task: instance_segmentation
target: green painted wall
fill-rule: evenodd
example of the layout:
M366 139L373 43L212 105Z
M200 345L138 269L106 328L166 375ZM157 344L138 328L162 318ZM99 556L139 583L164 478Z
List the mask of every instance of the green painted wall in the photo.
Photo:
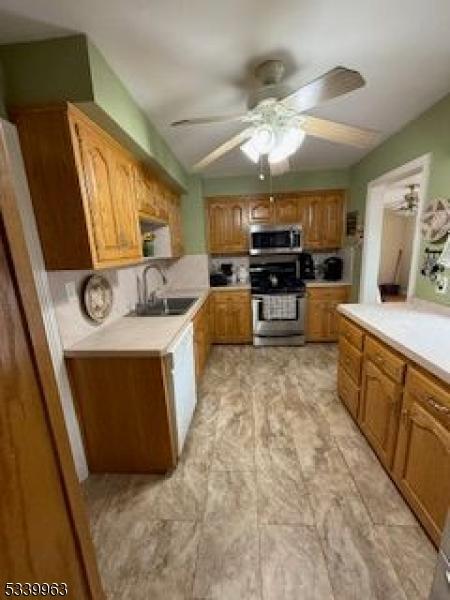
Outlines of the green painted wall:
M6 45L0 45L0 61L3 65L4 77L6 87L5 100L8 105L34 104L65 100L80 102L92 99L92 87L89 68L89 60L85 35L71 36L47 40Z
M368 182L393 169L402 165L411 160L427 153L431 153L431 163L429 185L427 193L427 200L439 196L450 197L450 94L376 148L357 164L352 167L350 174L351 192L350 196L351 200L350 206L364 212ZM420 298L444 304L450 304L450 298L448 294L443 296L435 293L434 288L428 280L423 278L418 272L417 279L416 295ZM355 274L355 283L359 283L360 261L359 257ZM446 274L450 277L450 270Z
M5 102L7 106L63 101L73 101L95 117L107 116L101 123L106 126L112 123L114 135L119 128L138 150L143 158L147 158L164 172L177 184L183 188L187 187L188 177L186 172L166 143L132 97L101 54L83 34L33 42L4 45L0 45L0 63L3 69L5 90Z
M292 172L273 178L272 189L276 192L292 191L297 190L336 188L348 188L350 182L348 169L340 170L317 171L299 172ZM268 180L261 181L258 177L257 171L255 168L255 176L249 176L212 178L205 179L203 183L204 196L245 194L260 193L269 193L269 184Z
M175 156L167 144L137 104L122 82L108 64L104 57L89 40L87 44L94 103L108 114L148 156L155 160L172 178L184 188L188 186L188 177L187 172Z
M200 176L196 175L192 175L189 179L187 192L182 198L182 210L183 228L185 251L188 254L201 254L206 252L206 241L205 220L204 201L202 180Z

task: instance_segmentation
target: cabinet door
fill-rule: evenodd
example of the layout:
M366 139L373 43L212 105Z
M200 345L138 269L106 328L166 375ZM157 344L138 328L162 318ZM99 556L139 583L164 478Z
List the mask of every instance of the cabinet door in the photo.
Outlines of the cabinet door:
M114 196L114 162L111 150L100 136L77 123L75 129L80 150L84 182L88 203L87 207L90 227L93 239L96 261L100 263L120 259L122 252L118 219Z
M365 357L363 365L363 370L361 392L361 402L359 414L359 420L361 428L380 459L389 471L391 469L397 436L401 405L402 387L394 382Z
M230 329L229 322L229 307L228 302L221 299L218 294L215 293L213 303L213 316L212 320L213 324L213 338L215 343L227 343L229 339L229 333Z
M395 459L394 474L396 481L416 514L435 543L439 545L447 511L450 504L450 387L437 381L432 377L408 365L407 376Z
M209 248L211 253L231 253L245 251L248 249L248 218L246 202L231 200L210 201L208 208L209 242Z
M171 240L172 256L179 257L183 254L183 240L181 216L181 209L179 197L172 193L168 199L167 203L168 205L168 218Z
M273 218L273 202L268 198L262 198L260 199L250 200L248 204L249 216L249 224L268 223L272 222Z
M299 212L300 203L298 198L292 197L283 197L275 199L274 208L275 215L274 219L277 224L293 224L301 222L299 218Z
M413 396L406 391L399 438L399 445L396 458L396 478L402 490L437 545L439 544L450 502L450 432L428 411L414 400Z
M324 232L323 229L323 195L310 195L303 200L304 220L305 224L304 239L304 247L307 249L315 249L322 248Z
M344 215L344 198L342 192L332 192L325 194L323 198L321 212L322 210L321 218L323 230L323 236L321 242L322 247L330 249L339 248L342 246Z
M328 309L328 301L314 298L314 296L308 295L307 302L307 313L306 334L308 341L323 341L326 334L326 327L325 322Z
M231 305L231 312L233 316L233 321L231 335L232 338L243 343L247 343L251 341L252 337L251 310L251 302L250 295L245 292L241 294L237 294Z
M138 218L135 206L135 198L136 194L135 189L134 166L128 157L116 152L114 158L115 162L113 171L114 175L114 180L113 197L115 210L120 252L120 256L124 258L137 258L142 255Z
M75 473L68 473L61 458L61 447L69 443L60 436L66 435L59 406L52 406L44 395L24 314L13 277L2 222L0 222L0 336L0 372L1 390L0 413L0 488L2 492L0 503L0 586L2 597L6 582L65 582L68 589L67 598L82 600L104 597L100 590L95 565L85 562L93 554L88 536L86 518L80 521L78 508L82 502ZM98 590L91 589L87 577L88 572L96 578L92 582ZM43 356L48 349L38 347ZM26 296L33 297L30 286ZM73 470L73 463L68 463L69 468Z
M337 311L337 305L348 301L348 288L343 286L336 287L308 288L307 297L306 322L306 334L309 341L337 341L339 334L339 315Z

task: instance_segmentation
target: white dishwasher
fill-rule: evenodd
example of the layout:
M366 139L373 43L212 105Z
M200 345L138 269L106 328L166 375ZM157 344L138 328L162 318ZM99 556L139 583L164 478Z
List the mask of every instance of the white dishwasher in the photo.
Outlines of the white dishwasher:
M171 379L173 403L175 414L178 445L178 455L181 454L195 408L197 401L197 395L195 373L194 353L193 330L193 325L191 322L183 333L178 337L168 350L172 357Z

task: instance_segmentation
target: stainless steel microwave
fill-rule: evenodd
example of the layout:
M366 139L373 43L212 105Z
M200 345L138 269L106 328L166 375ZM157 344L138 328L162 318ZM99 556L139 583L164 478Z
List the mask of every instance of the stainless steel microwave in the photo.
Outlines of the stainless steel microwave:
M299 224L281 225L259 224L250 225L250 230L249 251L251 255L270 254L278 254L300 253L302 250L302 244L303 240L302 233L302 226Z

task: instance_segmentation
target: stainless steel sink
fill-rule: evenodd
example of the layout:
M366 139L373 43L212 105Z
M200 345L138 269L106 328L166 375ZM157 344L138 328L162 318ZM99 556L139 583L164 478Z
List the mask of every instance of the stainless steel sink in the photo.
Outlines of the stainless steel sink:
M137 304L135 310L131 311L127 316L133 316L140 317L144 316L152 317L176 315L184 315L198 299L197 297L167 297L169 298L158 299L155 303Z

